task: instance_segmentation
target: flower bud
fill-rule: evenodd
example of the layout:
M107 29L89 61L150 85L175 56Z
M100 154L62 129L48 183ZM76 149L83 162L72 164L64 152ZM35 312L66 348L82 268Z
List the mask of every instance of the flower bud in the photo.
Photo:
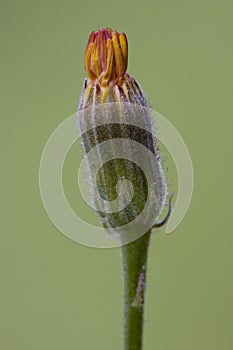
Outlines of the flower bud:
M85 66L88 76L85 81L78 108L78 116L82 137L84 156L87 160L87 172L90 177L90 190L94 207L101 219L103 225L111 233L119 234L127 241L135 239L151 229L164 207L167 194L166 182L160 161L152 126L151 112L149 105L141 88L134 78L126 72L128 57L128 47L126 35L122 33L118 33L108 28L91 33L86 49ZM135 236L130 238L130 233Z

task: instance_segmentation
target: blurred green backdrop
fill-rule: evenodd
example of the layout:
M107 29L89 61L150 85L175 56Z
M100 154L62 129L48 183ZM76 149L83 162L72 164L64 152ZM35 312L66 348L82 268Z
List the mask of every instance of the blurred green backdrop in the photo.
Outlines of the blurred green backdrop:
M118 350L122 348L122 289L120 249L93 249L75 243L63 236L51 223L44 210L40 197L38 182L38 168L43 147L51 132L67 117L75 112L84 77L83 59L86 42L90 31L109 26L128 34L130 53L129 71L140 82L154 108L171 121L182 135L189 149L194 166L195 182L193 197L188 213L181 224L171 236L164 235L163 230L154 236L150 248L148 282L146 301L145 349L178 350L229 350L233 348L233 239L231 222L232 196L232 120L233 56L232 33L233 2L228 0L166 1L107 1L1 0L0 23L1 51L1 177L0 296L0 350L105 349ZM75 202L68 179L74 179L77 169L73 150L65 165L64 181L71 201Z

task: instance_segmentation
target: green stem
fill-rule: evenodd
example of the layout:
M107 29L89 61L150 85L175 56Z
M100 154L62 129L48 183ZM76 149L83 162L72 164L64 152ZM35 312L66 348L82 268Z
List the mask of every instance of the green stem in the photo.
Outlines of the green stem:
M135 241L122 247L123 268L124 278L124 350L142 350L143 342L143 324L144 302L145 289L146 267L148 251L150 236L150 232L148 232Z

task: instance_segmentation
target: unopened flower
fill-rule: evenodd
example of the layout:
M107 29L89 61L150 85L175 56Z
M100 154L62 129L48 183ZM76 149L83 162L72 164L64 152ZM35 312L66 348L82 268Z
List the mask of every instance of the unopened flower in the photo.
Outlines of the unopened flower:
M107 28L91 33L86 49L85 58L85 68L89 77L85 81L78 108L79 123L81 128L84 154L88 159L88 171L90 178L90 190L96 211L99 215L104 226L112 232L128 234L131 230L135 236L135 229L139 236L151 229L164 207L167 194L166 184L157 149L152 127L151 115L149 105L141 88L134 78L127 73L128 51L128 45L126 35Z

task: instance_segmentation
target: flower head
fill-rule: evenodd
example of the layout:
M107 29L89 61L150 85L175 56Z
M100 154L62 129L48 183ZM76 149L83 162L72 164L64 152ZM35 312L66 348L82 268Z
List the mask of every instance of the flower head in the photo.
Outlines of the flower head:
M116 32L109 28L106 29L101 29L90 34L85 53L85 66L88 76L88 81L85 81L83 96L81 107L87 107L94 103L117 102L127 102L136 103L145 106L149 106L139 85L132 76L131 76L126 72L128 60L128 44L126 34Z
M85 63L85 67L89 77L92 82L98 82L99 86L105 87L110 84L117 84L121 85L124 79L127 67L128 55L128 45L126 35L123 33L118 33L109 29L101 29L96 32L92 32L89 38L88 43L86 48Z

